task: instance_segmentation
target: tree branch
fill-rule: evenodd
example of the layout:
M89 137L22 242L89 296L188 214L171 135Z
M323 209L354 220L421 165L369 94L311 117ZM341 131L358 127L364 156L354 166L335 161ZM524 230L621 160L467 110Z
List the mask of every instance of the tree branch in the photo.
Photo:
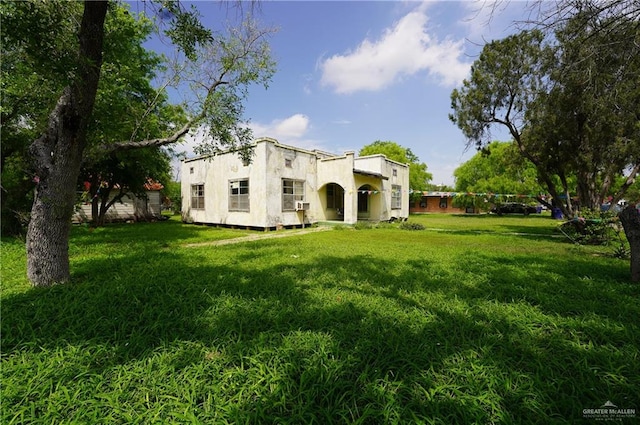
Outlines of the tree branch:
M632 169L622 186L614 196L610 204L613 205L619 201L630 186L634 184L636 176L640 173L640 162L638 162Z
M190 129L195 126L198 122L204 118L204 114L201 114L191 120L178 130L168 137L143 140L139 141L127 141L110 144L106 144L102 147L105 153L110 153L120 151L150 147L158 147L168 145L176 142L189 132Z

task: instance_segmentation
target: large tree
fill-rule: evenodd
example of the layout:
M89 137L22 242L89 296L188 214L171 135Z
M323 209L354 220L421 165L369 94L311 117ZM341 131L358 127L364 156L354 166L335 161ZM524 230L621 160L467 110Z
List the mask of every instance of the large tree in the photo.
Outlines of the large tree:
M567 216L573 217L577 211L572 195L577 195L580 207L596 209L610 196L613 202L622 197L633 184L640 169L640 37L637 8L611 8L587 1L576 1L564 9L567 14L557 21L553 38L545 45L542 31L526 31L486 45L480 57L473 66L471 77L463 82L463 87L453 92L451 120L461 128L471 144L485 146L491 126L498 125L508 128L522 155L536 165L540 178L554 198L554 205L561 208ZM633 254L640 249L636 240L627 233Z
M359 156L379 154L383 154L389 159L405 164L409 164L409 181L410 189L416 191L423 191L427 189L429 183L432 179L432 174L427 171L427 165L421 162L417 156L408 148L403 147L395 142L391 141L382 141L378 140L360 149Z
M506 194L523 194L537 196L543 189L538 182L535 166L520 156L515 145L510 142L502 142L494 141L467 161L454 170L454 176L456 181L455 190L461 192L499 193Z
M453 91L451 95L451 105L453 112L448 116L462 131L468 141L467 147L474 146L481 151L493 140L491 131L494 126L502 126L507 128L522 157L534 164L538 172L539 178L553 198L555 206L562 206L561 199L566 198L569 188L558 188L552 171L545 166L546 157L528 149L524 135L527 125L527 110L540 93L544 93L548 84L545 70L553 51L544 45L544 35L539 31L524 31L501 40L497 40L485 45L479 57L472 66L470 78L464 80L462 87Z
M142 44L153 31L152 22L144 17L136 19L124 8L120 8L107 15L105 22L104 62L95 102L93 117L87 131L87 147L83 156L83 176L81 184L88 179L94 182L92 191L101 186L99 194L107 195L109 184L116 184L121 194L125 191L135 191L145 183L147 177L160 178L162 173L158 171L167 162L159 147L142 150L149 159L142 161L139 153L134 162L123 153L117 155L118 160L114 162L114 153L105 154L99 143L106 140L125 140L135 133L145 135L167 133L169 127L184 123L186 119L179 105L170 105L163 91L154 89L150 83L162 65L162 56L143 48ZM47 105L54 105L64 82L58 73L49 69L64 69L57 61L73 48L72 40L65 36L59 38L57 45L45 45L42 52L51 56L36 61L17 47L21 27L13 27L10 35L5 25L3 35L4 46L9 46L2 65L2 87L5 97L2 105L3 117L2 171L3 177L2 230L19 234L33 200L29 175L34 176L29 167L27 146L46 123ZM66 31L72 32L72 28L64 26L64 15L79 14L82 5L66 3L61 10L30 10L31 14L63 25ZM124 173L118 169L129 162L136 167L135 173ZM102 203L102 213L94 213L94 223L98 223L98 216L103 216L109 203ZM43 72L34 64L49 61L51 66ZM149 119L140 120L149 110L149 105L155 105ZM10 17L19 14L7 7L2 11ZM121 180L126 176L136 177L129 181ZM140 177L136 175L145 172L151 174ZM110 163L114 169L107 169ZM32 6L25 2L22 6Z
M595 30L590 33L583 27L582 16L577 16L571 22L582 27L581 37L567 35L573 31L569 24L557 33L556 45L544 45L543 36L539 31L525 32L486 45L480 57L473 65L471 77L463 82L463 87L452 92L452 107L455 112L449 116L462 130L472 145L485 146L492 126L501 125L508 129L522 155L536 166L539 177L553 197L555 206L562 208L567 217L577 212L571 196L577 194L581 207L597 208L608 195L619 199L633 182L640 168L640 142L638 121L640 97L637 81L640 70L640 43L627 47L633 26L621 26L619 31L609 34L606 43ZM618 175L624 175L625 179L620 186L613 185ZM591 22L593 28L605 23ZM574 175L576 187L570 184Z
M35 184L35 193L27 235L27 275L33 285L42 286L67 282L70 278L68 247L70 224L76 196L76 184L85 155L96 144L106 152L165 145L175 143L191 130L203 126L211 137L208 149L214 151L222 146L242 148L247 156L252 134L242 124L243 104L249 84L268 82L274 70L265 37L268 32L257 28L249 19L225 35L219 32L214 33L202 25L196 10L185 10L176 2L162 2L163 16L170 23L166 33L182 53L169 71L174 71L172 82L187 82L193 91L186 108L189 119L164 132L144 134L136 130L123 140L90 139L90 130L95 118L94 109L109 38L126 41L127 33L110 34L105 23L110 15L122 12L125 6L117 2L101 1L87 1L82 4L62 2L2 2L2 21L3 60L7 53L36 71L55 73L59 86L51 88L59 95L40 129L40 135L29 147ZM154 119L157 103L151 103L138 120ZM111 72L122 72L116 68Z

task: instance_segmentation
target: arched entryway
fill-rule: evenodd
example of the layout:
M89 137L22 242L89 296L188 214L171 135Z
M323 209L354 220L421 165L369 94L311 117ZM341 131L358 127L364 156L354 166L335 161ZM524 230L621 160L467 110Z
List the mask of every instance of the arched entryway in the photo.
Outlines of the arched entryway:
M326 217L330 220L344 221L344 196L345 192L343 187L336 183L328 183L325 190L326 192Z

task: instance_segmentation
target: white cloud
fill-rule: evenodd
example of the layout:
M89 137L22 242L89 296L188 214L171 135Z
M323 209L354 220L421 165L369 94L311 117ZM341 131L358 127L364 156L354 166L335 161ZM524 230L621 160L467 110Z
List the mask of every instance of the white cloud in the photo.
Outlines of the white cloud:
M404 76L425 72L435 77L442 84L448 86L457 84L467 75L470 65L460 59L463 54L463 41L446 40L440 41L427 31L428 18L422 6L402 18L391 28L386 29L380 40L372 41L366 38L355 51L329 57L320 64L322 72L322 84L333 87L337 93L350 93L361 90L375 91L388 86Z
M249 123L255 137L269 137L274 138L281 143L294 146L305 149L311 150L315 149L327 151L327 147L320 141L311 138L308 134L312 127L309 117L303 114L298 113L283 119L276 119L267 124L259 123Z
M295 114L287 118L274 120L270 123L266 124L255 123L251 123L250 126L253 131L255 137L272 137L278 139L297 139L302 137L307 133L310 128L310 120L305 114Z

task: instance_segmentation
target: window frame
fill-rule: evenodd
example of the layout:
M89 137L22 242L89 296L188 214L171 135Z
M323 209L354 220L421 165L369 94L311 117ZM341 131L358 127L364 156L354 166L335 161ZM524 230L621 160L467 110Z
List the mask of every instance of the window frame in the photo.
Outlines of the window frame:
M283 178L281 179L282 209L283 212L292 211L296 211L295 206L297 201L305 202L305 180Z
M233 212L250 212L250 186L248 178L242 178L240 179L235 179L229 180L228 207L228 211ZM233 184L237 184L236 188Z
M201 210L205 210L205 186L203 182L198 184L191 184L191 193L190 191L191 199L191 209Z
M402 207L402 186L400 185L394 185L396 184L392 185L391 200L391 209L401 209Z

